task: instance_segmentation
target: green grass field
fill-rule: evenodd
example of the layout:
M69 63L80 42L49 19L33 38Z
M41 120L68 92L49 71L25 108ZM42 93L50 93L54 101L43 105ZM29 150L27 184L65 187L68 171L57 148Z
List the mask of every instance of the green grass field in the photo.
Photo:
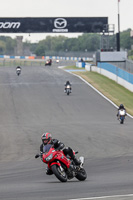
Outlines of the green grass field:
M133 115L133 92L132 92L128 90L122 86L118 84L114 81L98 73L94 72L81 72L77 71L79 72L72 72L74 73L81 76L83 78L93 86L97 89L103 94L117 105L124 104L124 105L126 109L129 114ZM73 69L74 69L74 65L72 68ZM69 67L70 70L71 67ZM75 69L77 69L76 66Z

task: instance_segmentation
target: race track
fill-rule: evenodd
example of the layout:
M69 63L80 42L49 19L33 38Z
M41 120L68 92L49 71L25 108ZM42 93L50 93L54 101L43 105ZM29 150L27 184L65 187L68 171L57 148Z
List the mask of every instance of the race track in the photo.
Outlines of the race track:
M133 126L132 119L127 117L124 125L120 125L116 117L117 109L97 93L80 79L58 68L57 64L49 67L41 66L23 67L21 76L17 76L15 70L16 66L12 67L0 67L0 200L58 200L62 200L97 197L108 196L123 195L115 198L110 199L123 199L124 195L133 194ZM61 183L53 176L47 176L45 173L46 166L40 160L34 158L35 154L39 152L39 147L41 143L41 136L43 132L52 132L53 138L57 138L75 150L79 151L79 155L85 156L85 167L88 177L86 181L80 182L75 179L71 180L66 183ZM69 79L72 84L72 93L68 97L64 92L64 82ZM127 199L133 198L129 196Z

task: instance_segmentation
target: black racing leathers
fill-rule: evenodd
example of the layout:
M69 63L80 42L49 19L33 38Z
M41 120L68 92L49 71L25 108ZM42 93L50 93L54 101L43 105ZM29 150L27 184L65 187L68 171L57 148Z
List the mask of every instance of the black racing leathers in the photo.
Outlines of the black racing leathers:
M56 139L52 139L50 143L50 144L45 145L43 144L40 145L40 151L41 153L48 152L51 146L52 146L56 149L54 150L63 150L63 151L66 156L69 155L73 160L75 157L73 153L73 150L69 147L65 147L65 145L63 143Z

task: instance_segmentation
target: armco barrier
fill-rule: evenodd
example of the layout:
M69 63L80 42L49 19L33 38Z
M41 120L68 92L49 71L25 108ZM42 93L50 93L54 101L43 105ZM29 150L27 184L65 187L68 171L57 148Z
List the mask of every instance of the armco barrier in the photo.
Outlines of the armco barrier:
M95 71L115 81L119 84L131 91L133 92L133 74L127 72L111 64L103 62L104 63L100 62L99 62L97 66L91 66L90 68L86 66L85 69L88 71Z

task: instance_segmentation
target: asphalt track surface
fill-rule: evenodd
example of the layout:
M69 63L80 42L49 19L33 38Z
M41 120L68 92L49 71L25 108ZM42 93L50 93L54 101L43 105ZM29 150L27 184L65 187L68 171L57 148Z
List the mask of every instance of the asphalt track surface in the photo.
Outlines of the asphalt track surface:
M117 109L97 93L80 79L58 68L57 64L50 67L41 66L23 67L22 74L18 77L15 72L15 67L0 67L0 200L61 200L87 198L98 199L94 197L99 197L105 199L132 199L133 197L127 195L133 193L133 121L128 116L122 126L116 118ZM85 167L88 176L86 181L81 182L75 179L69 181L64 183L59 182L54 175L48 177L45 173L46 165L42 163L40 159L34 159L35 154L39 152L39 147L41 143L41 136L43 132L51 132L54 138L60 139L66 146L70 146L75 150L79 150L79 155L85 156ZM72 93L68 97L64 92L64 82L69 79L72 83ZM119 196L112 197L115 195L123 195Z

